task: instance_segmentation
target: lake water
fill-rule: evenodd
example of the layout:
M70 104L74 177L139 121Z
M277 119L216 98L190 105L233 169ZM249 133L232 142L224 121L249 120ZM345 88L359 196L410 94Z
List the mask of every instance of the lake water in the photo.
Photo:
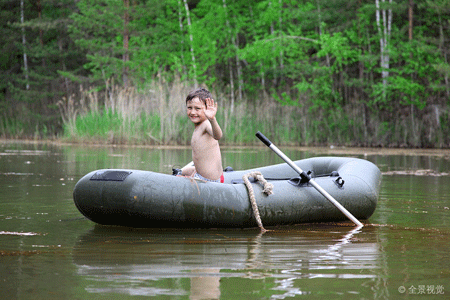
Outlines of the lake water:
M0 150L0 299L142 299L150 297L157 299L384 299L450 299L450 151L420 151L406 150L325 148L303 149L281 149L293 160L317 156L348 156L364 158L376 164L383 173L380 199L375 213L359 231L346 224L308 224L280 227L264 234L255 229L238 230L136 229L96 225L82 216L73 203L72 192L77 180L90 171L103 168L141 169L170 173L173 165L181 166L190 161L190 150L124 147L64 146L1 142ZM244 169L282 162L268 147L255 148L223 148L223 165Z

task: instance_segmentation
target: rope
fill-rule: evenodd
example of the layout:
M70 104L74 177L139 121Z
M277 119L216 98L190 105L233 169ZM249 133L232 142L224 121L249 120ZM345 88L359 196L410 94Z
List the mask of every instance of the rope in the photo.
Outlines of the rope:
M273 192L273 185L266 180L261 173L261 172L256 171L244 175L242 178L244 181L244 183L247 188L250 201L252 206L253 212L259 228L260 228L262 232L266 232L267 231L263 226L260 216L258 207L256 201L255 195L253 189L253 188L248 178L252 176L255 180L260 182L263 186L263 191L267 196L272 194Z

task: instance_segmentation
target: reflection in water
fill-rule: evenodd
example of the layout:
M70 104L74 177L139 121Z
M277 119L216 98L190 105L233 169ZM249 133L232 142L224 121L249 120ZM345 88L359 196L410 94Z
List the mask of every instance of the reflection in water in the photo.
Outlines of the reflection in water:
M376 164L384 173L380 197L376 211L369 221L380 225L367 225L359 232L346 237L354 227L310 224L302 226L282 227L261 236L257 230L159 230L147 231L108 227L97 227L82 216L74 205L72 197L73 188L77 180L92 170L106 168L125 168L151 170L169 174L173 165L182 166L192 159L190 149L167 149L136 147L53 146L49 145L0 143L0 275L0 294L3 299L138 299L151 295L158 298L183 299L207 297L206 289L221 299L284 299L308 297L318 299L449 299L450 265L450 202L450 176L442 176L450 170L450 151L440 149L433 154L407 150L391 153L392 149L362 149L360 154L349 148L350 153L332 153L315 148L311 150L294 148L285 151L293 160L322 155L353 156L366 159ZM223 149L223 163L238 169L246 169L280 162L279 157L263 145L260 149ZM441 176L418 176L417 170L432 170ZM424 289L426 297L414 297L413 293L418 293ZM206 279L211 279L211 284L201 283Z
M220 276L213 276L221 270L210 268L212 269L195 269L191 271L192 275L197 274L199 277L191 277L190 282L190 300L209 299L220 299Z
M383 294L380 274L385 266L380 253L375 230L369 226L363 229L344 227L317 225L311 228L303 226L294 230L280 229L264 234L258 233L254 230L204 230L194 231L137 229L103 226L99 225L81 237L73 250L73 261L78 270L78 274L90 281L86 289L89 293L114 293L132 295L189 295L190 299L219 299L222 291L231 289L232 279L238 277L261 281L276 293L272 298L281 298L311 293L316 281L322 278L339 278L360 281L357 289L367 289L365 294Z

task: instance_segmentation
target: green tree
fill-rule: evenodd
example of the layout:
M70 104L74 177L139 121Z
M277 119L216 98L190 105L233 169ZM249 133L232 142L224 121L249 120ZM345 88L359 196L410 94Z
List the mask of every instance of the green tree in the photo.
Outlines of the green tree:
M4 124L17 124L15 126L3 125L10 128L2 134L14 136L18 134L25 136L30 136L45 132L54 133L59 125L60 118L55 104L61 95L70 92L69 84L57 71L71 68L78 63L70 60L74 52L71 42L67 37L68 13L74 9L73 1L46 2L37 0L35 1L3 1L1 5L2 21L2 53L1 64L2 92L0 98L3 98L2 119Z

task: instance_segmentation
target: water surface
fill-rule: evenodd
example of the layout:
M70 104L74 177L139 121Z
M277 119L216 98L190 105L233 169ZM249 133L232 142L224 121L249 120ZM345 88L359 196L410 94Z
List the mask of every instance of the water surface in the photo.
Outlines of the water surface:
M355 230L349 223L327 224L303 224L275 228L264 235L255 229L235 230L137 229L96 225L82 216L73 204L72 191L77 180L90 171L103 168L142 169L170 173L172 166L181 166L190 161L190 150L135 147L100 147L64 146L3 142L0 146L0 293L1 299L138 299L152 297L156 299L347 299L448 299L450 292L450 175L450 151L395 151L379 149L353 149L299 148L285 149L286 154L294 160L317 156L346 156L359 157L374 162L384 172L379 202L376 211L361 230ZM282 162L267 147L255 148L223 148L223 163L238 170Z

